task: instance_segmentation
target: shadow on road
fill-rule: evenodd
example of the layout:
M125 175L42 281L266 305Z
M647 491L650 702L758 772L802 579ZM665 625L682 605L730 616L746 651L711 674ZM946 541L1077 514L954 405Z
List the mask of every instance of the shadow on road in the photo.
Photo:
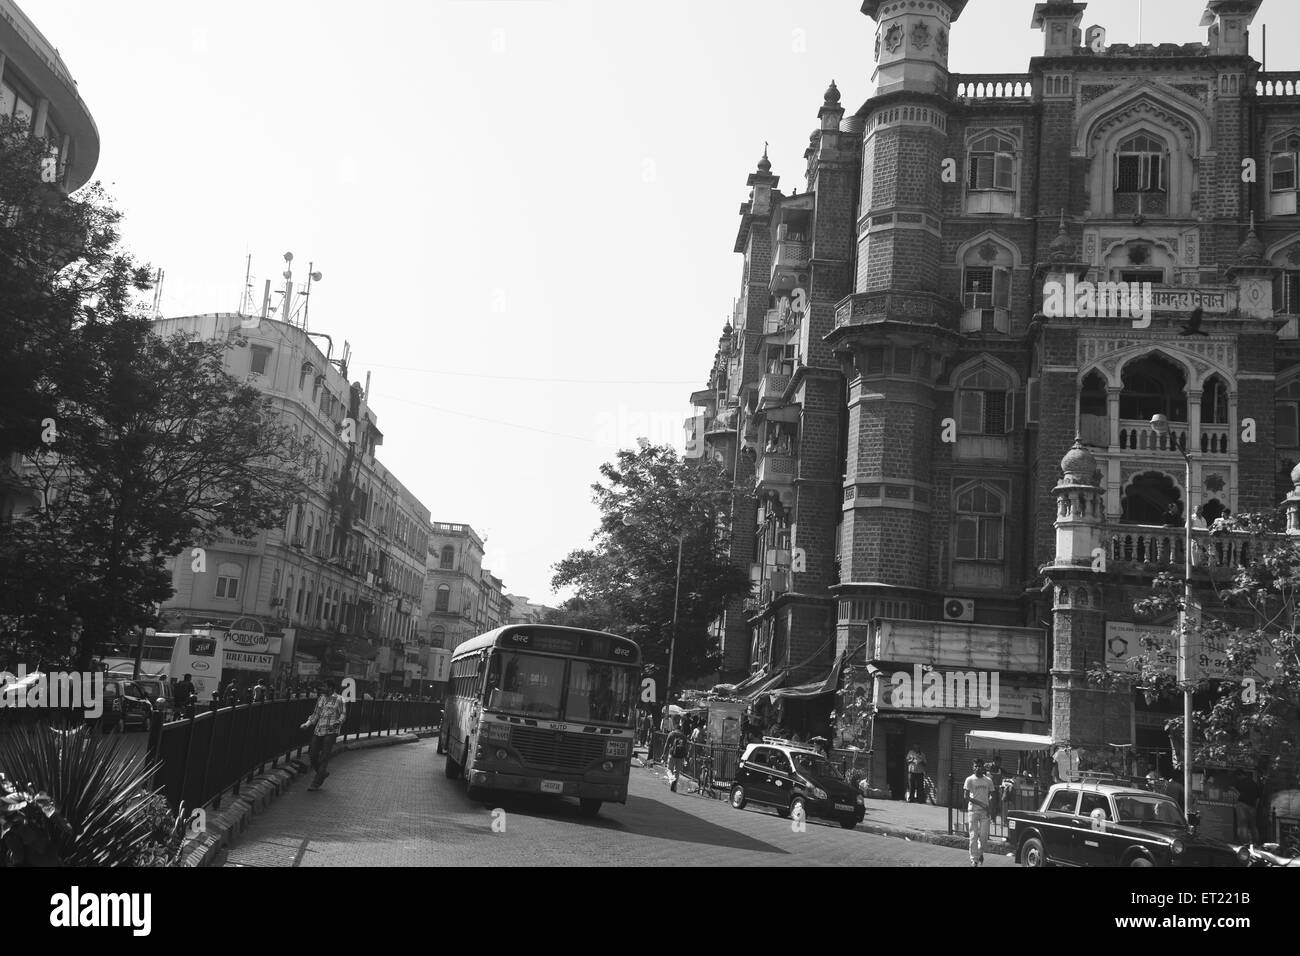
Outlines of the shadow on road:
M554 820L574 821L590 827L620 833L733 849L788 855L786 850L700 818L691 812L674 807L671 802L630 795L627 805L609 803L603 806L599 815L593 818L584 818L578 804L571 799L525 794L500 793L474 802L462 794L458 795L469 807L497 808L526 817ZM702 798L680 795L681 800L697 800Z

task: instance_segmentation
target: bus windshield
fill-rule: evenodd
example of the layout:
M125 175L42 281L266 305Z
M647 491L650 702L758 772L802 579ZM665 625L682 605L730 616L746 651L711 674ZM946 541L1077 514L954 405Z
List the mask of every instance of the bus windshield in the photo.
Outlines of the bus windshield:
M568 720L578 722L594 722L630 726L638 687L636 668L586 660L567 660L504 649L492 654L487 683L487 709L547 720ZM566 664L568 668L567 685L567 707L565 692Z

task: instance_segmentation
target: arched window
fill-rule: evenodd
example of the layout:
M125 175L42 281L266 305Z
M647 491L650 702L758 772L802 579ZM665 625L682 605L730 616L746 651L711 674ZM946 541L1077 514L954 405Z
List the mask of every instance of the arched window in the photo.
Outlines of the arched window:
M986 366L968 374L961 379L957 390L960 434L977 435L1005 435L1009 429L1008 402L1009 381L1003 375Z
M449 611L449 606L451 589L447 584L441 584L437 589L435 601L435 611L444 613Z
M1204 385L1201 402L1201 424L1212 424L1225 425L1229 423L1228 390L1222 378L1214 374Z
M973 191L980 190L990 190L1013 191L1015 187L1015 143L1009 138L996 132L991 132L971 142L969 149L969 189Z
M1184 504L1180 489L1169 476L1159 472L1146 472L1135 476L1124 491L1121 522L1137 524L1178 526L1184 523Z
M1008 315L1014 255L1008 247L991 239L986 239L967 250L962 257L963 276L962 281L962 294L963 310L961 332L1009 332Z
M293 575L288 575L284 601L285 613L287 614L291 607L293 599L294 583L294 579Z
M1122 141L1118 146L1115 164L1115 193L1164 192L1166 188L1167 147L1162 140L1146 132L1140 132Z
M433 647L446 648L446 628L440 625L433 625L430 630L430 642Z
M450 544L441 548L440 561L440 569L454 569L454 562L455 550Z
M1001 561L1003 557L1003 545L1006 502L1003 494L987 484L977 482L958 493L956 500L956 524L957 528L955 553L956 560L971 561Z
M233 600L237 598L242 570L240 565L233 563L223 563L218 566L215 597Z
M1120 418L1147 423L1154 414L1164 414L1173 422L1187 422L1186 378L1183 370L1172 362L1156 354L1133 362L1126 366L1122 375L1123 390L1120 399Z

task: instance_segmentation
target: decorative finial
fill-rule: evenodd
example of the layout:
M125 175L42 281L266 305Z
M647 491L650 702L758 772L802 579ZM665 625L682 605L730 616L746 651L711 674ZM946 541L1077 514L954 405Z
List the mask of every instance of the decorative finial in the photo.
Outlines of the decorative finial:
M841 95L834 80L832 80L824 95L824 101L826 105L833 106L837 106L841 99Z
M772 165L768 157L768 142L766 140L764 146L763 156L758 165L758 170L762 173L767 174L770 170Z

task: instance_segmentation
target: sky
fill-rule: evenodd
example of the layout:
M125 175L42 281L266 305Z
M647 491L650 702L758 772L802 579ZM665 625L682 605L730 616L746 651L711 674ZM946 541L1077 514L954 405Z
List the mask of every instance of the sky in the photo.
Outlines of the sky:
M351 345L353 381L371 374L371 404L386 439L378 458L442 521L470 523L487 541L486 565L515 593L552 605L551 565L589 540L598 519L591 492L600 465L641 436L681 448L691 392L705 386L719 337L739 290L738 210L766 140L783 190L804 189L804 151L827 85L834 78L850 114L872 93L874 25L855 0L510 0L228 0L218 5L171 0L18 0L61 55L100 128L101 156L96 172L126 216L123 242L136 257L166 271L161 306L165 316L237 311L249 254L257 291L267 277L282 285L283 253L293 251L296 280L315 268L309 328ZM972 0L952 31L952 72L1023 72L1043 47L1030 0ZM1102 24L1113 42L1205 42L1200 0L1092 0L1082 25ZM1266 0L1254 31L1253 52L1260 57L1260 24L1270 24L1273 69L1300 69L1281 41L1300 32L1300 3Z

